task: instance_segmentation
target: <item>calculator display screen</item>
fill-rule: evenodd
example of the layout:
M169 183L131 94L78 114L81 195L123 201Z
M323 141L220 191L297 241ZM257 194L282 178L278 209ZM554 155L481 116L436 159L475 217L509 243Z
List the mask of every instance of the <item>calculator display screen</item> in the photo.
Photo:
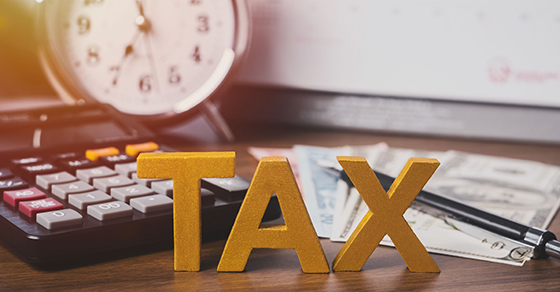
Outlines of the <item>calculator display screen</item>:
M86 142L94 142L102 140L122 139L122 137L130 136L130 133L125 132L121 127L111 121L103 121L105 122L100 122L81 124L77 126L70 125L61 127L53 127L44 129L41 135L41 143L44 147L48 147L63 144L80 144Z
M69 123L65 125L42 127L27 127L8 130L1 135L0 144L0 152L13 151L36 148L50 148L58 146L65 147L72 145L91 143L93 145L106 141L120 141L132 135L119 125L110 120L108 121L98 121L86 123L75 124Z

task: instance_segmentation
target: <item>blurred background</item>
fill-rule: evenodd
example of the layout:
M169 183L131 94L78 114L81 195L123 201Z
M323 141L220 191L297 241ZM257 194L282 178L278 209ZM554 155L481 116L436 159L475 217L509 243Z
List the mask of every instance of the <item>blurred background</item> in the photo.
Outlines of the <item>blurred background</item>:
M37 54L37 46L35 34L33 6L36 2L28 0L1 0L0 5L0 101L2 105L1 110L4 111L14 109L45 106L59 103L42 70Z
M560 3L556 1L444 1L286 0L248 0L252 15L253 36L249 53L235 84L221 100L223 115L232 123L256 122L298 126L398 133L420 135L559 143L560 137L560 74ZM34 0L1 0L0 5L0 100L3 110L21 106L42 106L59 102L44 76L37 59L33 25L34 17Z

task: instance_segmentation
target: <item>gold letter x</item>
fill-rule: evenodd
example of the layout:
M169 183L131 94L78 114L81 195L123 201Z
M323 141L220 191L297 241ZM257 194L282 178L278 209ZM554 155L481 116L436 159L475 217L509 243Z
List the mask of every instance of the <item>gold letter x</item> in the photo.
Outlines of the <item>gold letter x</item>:
M439 269L423 245L416 236L404 218L403 214L436 170L440 163L436 159L410 158L404 168L386 193L371 168L363 157L338 157L339 162L351 180L370 210L369 210L333 261L333 271L359 271L386 234L390 237L411 272L439 272Z

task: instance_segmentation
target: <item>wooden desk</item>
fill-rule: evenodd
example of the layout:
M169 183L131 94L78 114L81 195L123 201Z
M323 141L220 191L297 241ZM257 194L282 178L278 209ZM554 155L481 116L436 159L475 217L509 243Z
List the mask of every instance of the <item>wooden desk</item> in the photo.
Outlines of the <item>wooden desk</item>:
M432 255L442 272L438 274L418 274L409 272L399 254L394 248L379 246L361 272L341 272L326 274L305 274L301 272L300 265L294 250L256 250L252 253L244 273L217 273L216 268L226 240L202 244L202 272L173 272L173 253L171 249L130 257L124 256L118 259L85 263L74 267L59 267L55 269L44 269L31 266L18 258L5 248L0 245L0 290L26 290L35 289L60 291L77 289L96 291L109 289L114 290L213 290L351 290L358 289L399 291L403 290L476 291L514 291L543 290L560 291L560 260L533 260L520 267L438 255ZM329 146L373 144L384 141L393 147L413 148L432 150L447 150L452 149L492 155L534 160L560 166L560 147L554 146L428 138L393 136L375 134L272 129L262 129L249 132L238 131L238 142L232 145L183 145L184 141L171 139L167 143L181 150L190 151L209 151L234 150L237 154L237 174L251 178L258 162L247 154L248 146L273 147L290 147L294 144L303 144ZM320 241L330 264L343 244L324 239ZM556 216L549 229L560 236L560 216Z

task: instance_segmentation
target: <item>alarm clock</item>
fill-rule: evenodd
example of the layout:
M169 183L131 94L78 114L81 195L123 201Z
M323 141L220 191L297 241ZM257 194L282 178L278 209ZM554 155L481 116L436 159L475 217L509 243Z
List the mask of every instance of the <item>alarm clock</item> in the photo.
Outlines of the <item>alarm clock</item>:
M38 31L40 60L49 80L63 101L69 104L78 105L94 102L109 104L121 112L134 116L149 125L163 124L176 118L183 118L193 113L195 109L221 95L226 84L230 83L242 60L249 41L250 31L248 10L244 0L167 0L163 1L139 0L38 0Z

